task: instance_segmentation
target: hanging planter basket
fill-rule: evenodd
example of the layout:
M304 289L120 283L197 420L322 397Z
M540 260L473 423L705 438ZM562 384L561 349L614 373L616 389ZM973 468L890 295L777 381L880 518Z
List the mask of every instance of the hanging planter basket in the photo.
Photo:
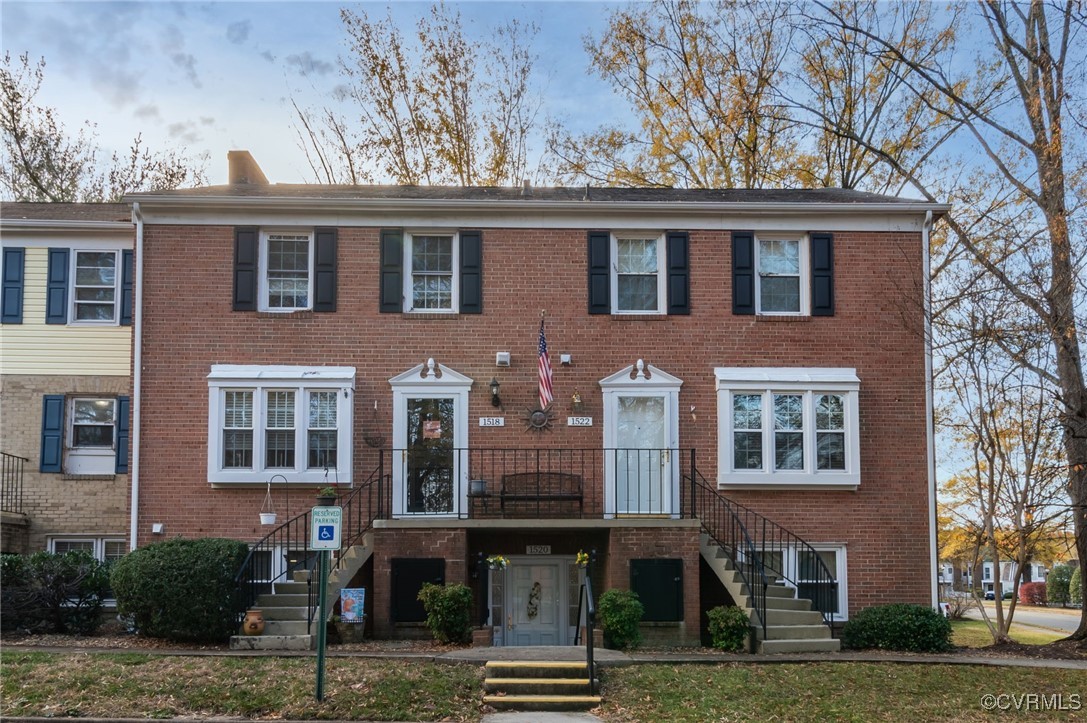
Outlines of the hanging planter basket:
M270 491L272 487L270 481L267 486L266 495L262 503L260 513L260 524L264 526L275 525L278 516L274 510Z

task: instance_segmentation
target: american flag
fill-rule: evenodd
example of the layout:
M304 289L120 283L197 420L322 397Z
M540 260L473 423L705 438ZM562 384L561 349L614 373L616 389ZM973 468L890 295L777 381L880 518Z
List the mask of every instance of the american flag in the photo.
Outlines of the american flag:
M546 408L553 402L552 369L547 350L547 344L544 329L544 320L541 318L538 345L539 400L541 408Z

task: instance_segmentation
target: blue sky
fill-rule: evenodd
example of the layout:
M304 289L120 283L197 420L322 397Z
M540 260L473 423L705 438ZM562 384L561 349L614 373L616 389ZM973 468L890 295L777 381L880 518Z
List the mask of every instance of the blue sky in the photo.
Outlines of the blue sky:
M5 0L0 5L3 52L46 59L45 80L38 102L56 108L61 121L73 133L85 120L94 123L103 148L123 152L138 132L152 149L180 145L209 154L208 173L211 183L226 182L226 151L239 148L250 150L272 182L311 181L292 126L291 93L305 106L318 103L339 81L336 59L346 49L338 10L343 6L364 10L373 20L384 17L388 6L404 31L412 28L418 15L427 12L430 3L248 2L21 2ZM587 129L610 119L601 117L600 108L614 107L608 87L588 73L582 38L589 31L600 32L611 4L599 2L456 2L468 37L485 35L492 26L513 16L539 25L537 76L548 110L571 127Z

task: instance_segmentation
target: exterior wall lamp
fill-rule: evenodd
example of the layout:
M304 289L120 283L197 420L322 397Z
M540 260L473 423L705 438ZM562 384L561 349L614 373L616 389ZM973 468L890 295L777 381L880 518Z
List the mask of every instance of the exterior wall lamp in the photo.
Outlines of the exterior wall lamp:
M499 394L500 384L496 378L492 377L489 386L492 396L491 403L493 407L500 407L502 403Z

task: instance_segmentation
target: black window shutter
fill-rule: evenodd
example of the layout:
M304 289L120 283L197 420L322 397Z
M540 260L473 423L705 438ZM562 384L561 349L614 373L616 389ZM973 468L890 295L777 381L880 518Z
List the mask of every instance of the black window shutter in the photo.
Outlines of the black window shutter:
M122 250L121 272L122 286L120 317L120 325L133 325L133 299L134 277L134 252L130 250Z
M610 232L589 232L588 237L588 310L590 314L610 314Z
M482 314L482 232L477 230L460 231L460 313L469 314Z
M732 274L733 296L733 315L755 315L755 279L754 256L754 234L750 232L732 232Z
M257 307L257 285L259 250L259 233L257 228L239 227L235 229L233 309L237 311L255 311Z
M44 395L43 400L43 407L40 458L40 472L62 472L64 428L64 415L65 399L63 395Z
M0 323L9 324L21 324L23 320L23 299L25 248L3 248L2 261L3 266L2 273L2 313L0 313Z
M117 400L116 437L116 458L115 473L124 474L128 473L128 459L130 432L129 414L131 405L129 396L119 396Z
M317 312L335 312L337 301L337 228L316 228L315 233L315 254L314 261L315 277L314 284L315 296L313 310Z
M812 308L811 312L813 316L834 316L833 251L833 235L828 233L812 233L810 237L811 249L811 268Z
M49 248L48 253L47 276L46 324L66 324L68 315L68 297L69 249L65 248Z
M687 232L668 232L667 237L667 295L668 303L667 314L672 315L690 315L689 286L689 236Z
M380 288L379 311L383 313L398 313L403 311L403 231L398 229L382 229L380 236Z

